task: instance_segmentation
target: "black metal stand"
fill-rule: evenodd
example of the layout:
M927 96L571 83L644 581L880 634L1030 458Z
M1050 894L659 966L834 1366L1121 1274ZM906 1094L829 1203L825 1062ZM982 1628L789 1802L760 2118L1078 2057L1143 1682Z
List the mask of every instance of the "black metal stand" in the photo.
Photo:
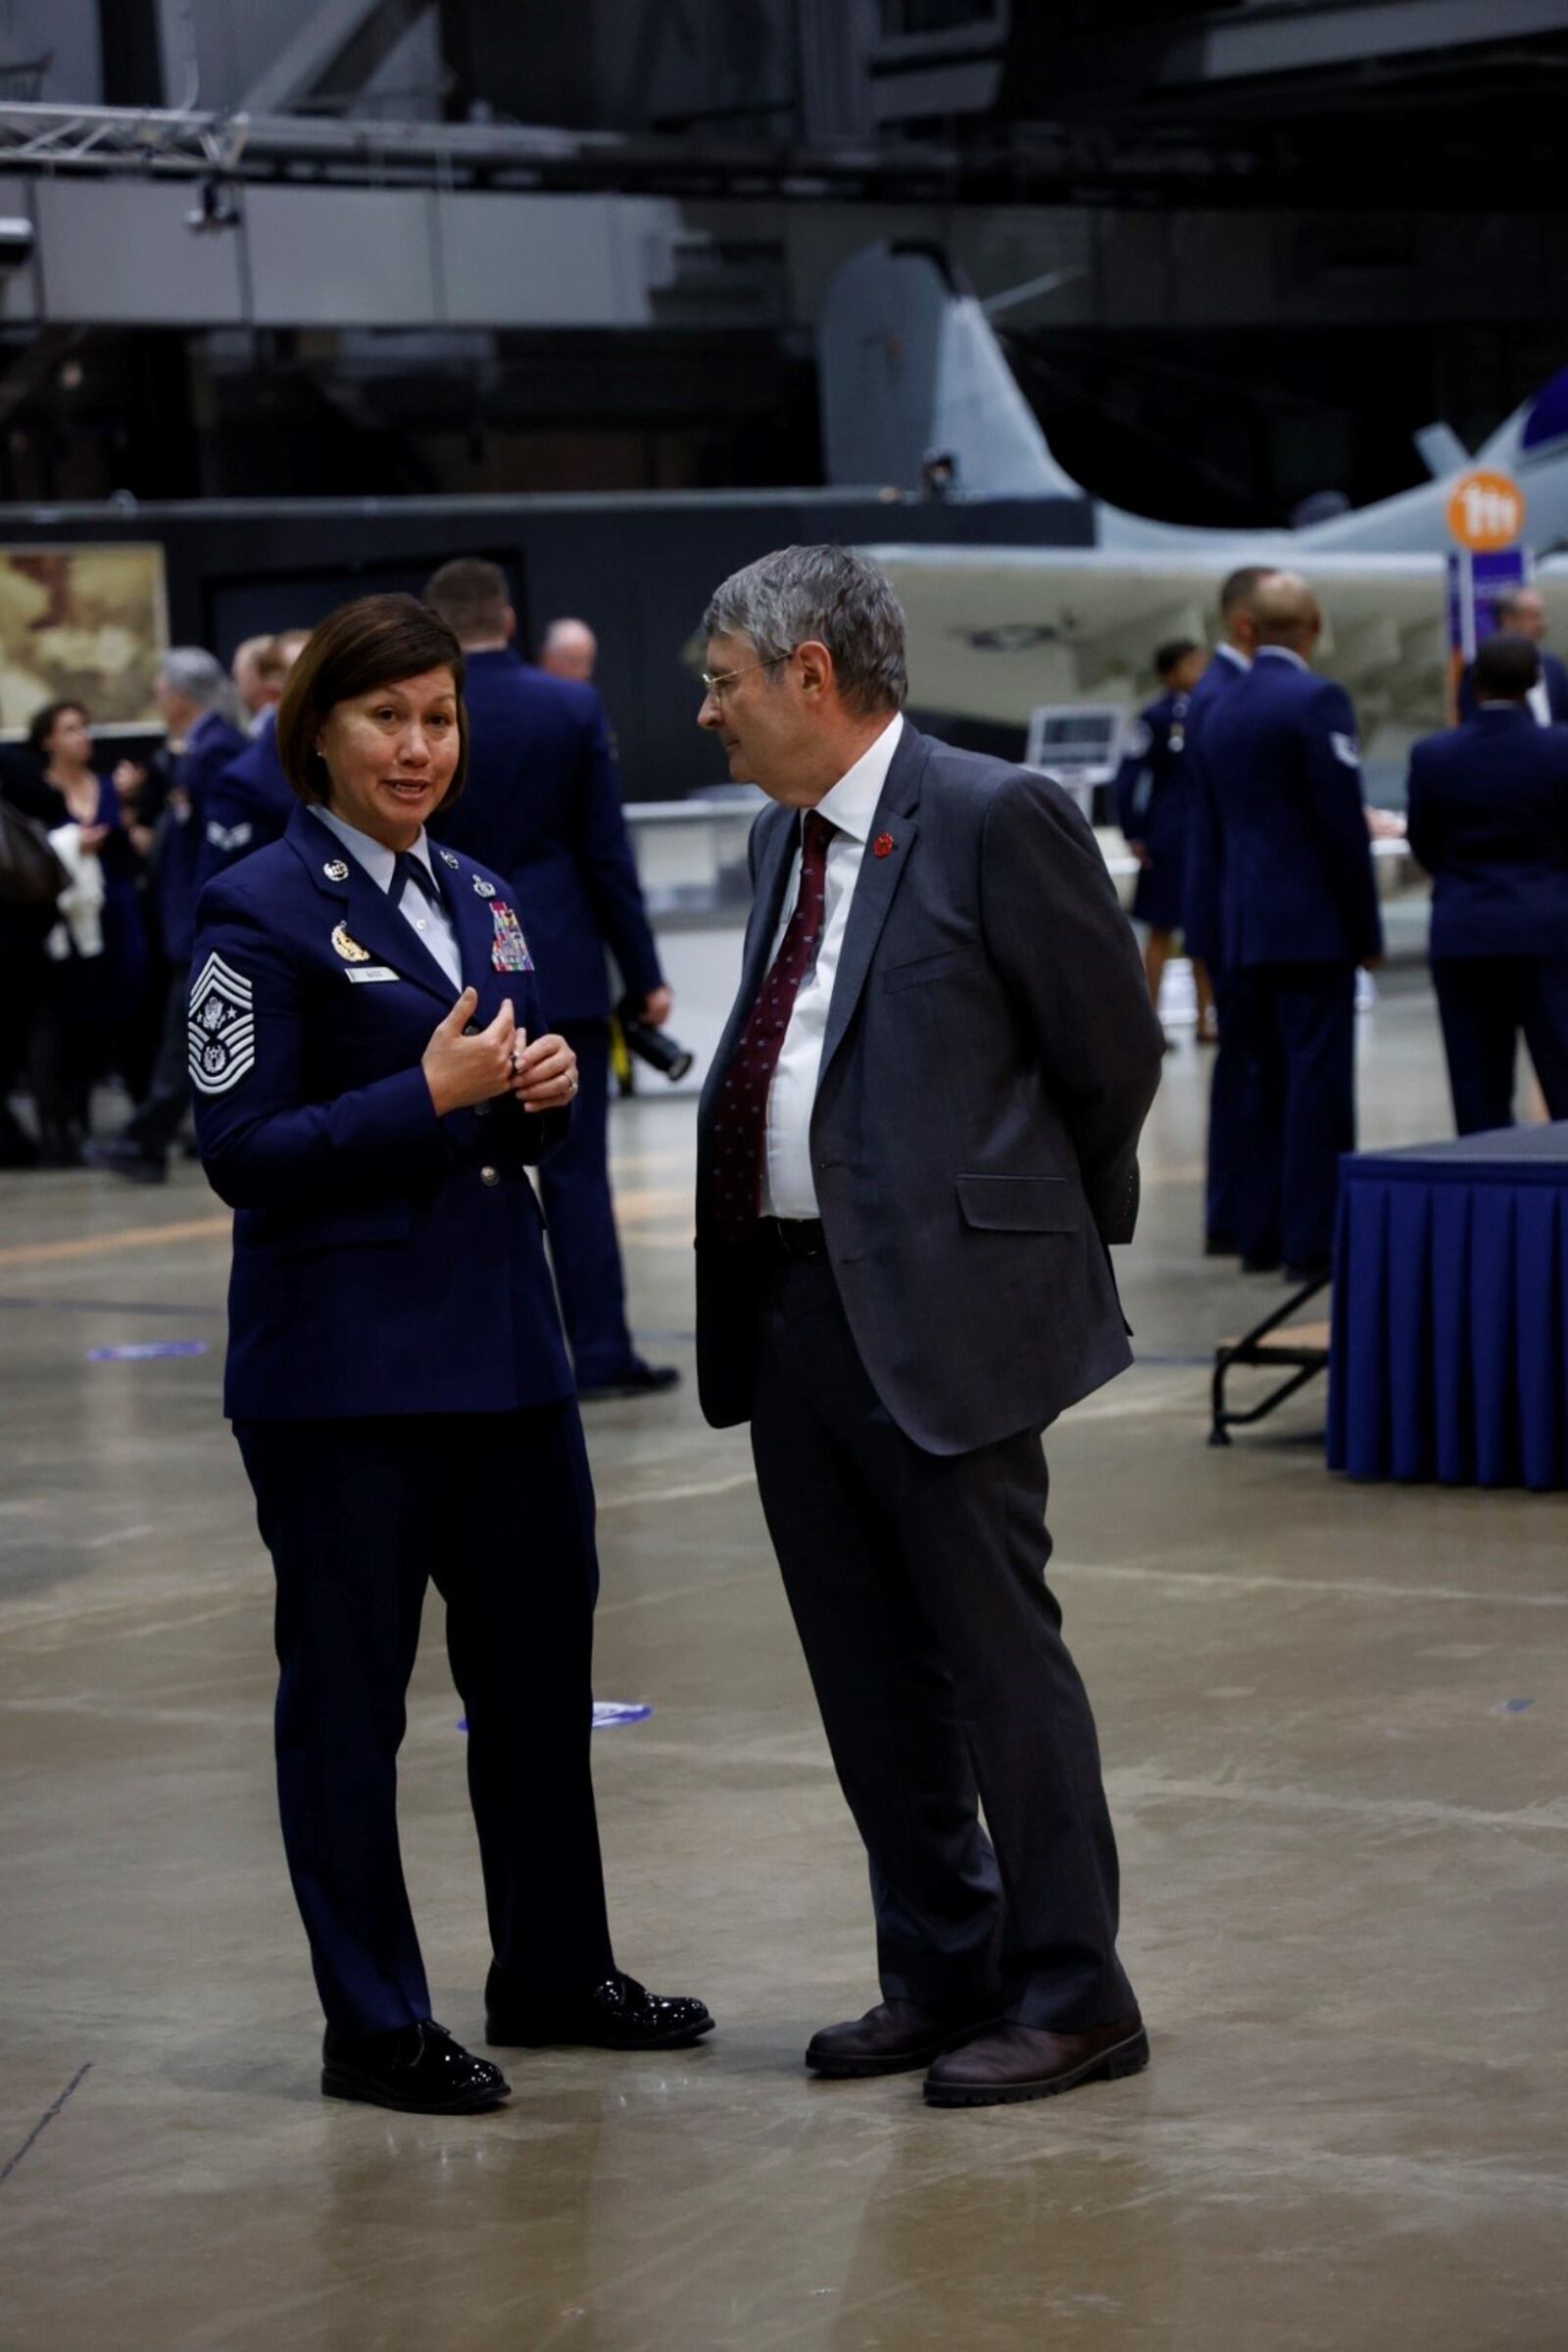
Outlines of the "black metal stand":
M1313 1279L1291 1294L1280 1306L1240 1339L1217 1348L1211 1388L1212 1415L1209 1445L1221 1446L1231 1445L1230 1430L1260 1422L1329 1365L1328 1337L1315 1330L1299 1332L1287 1328L1290 1319L1306 1301L1328 1287L1328 1276ZM1248 1411L1234 1411L1226 1403L1226 1380L1232 1369L1238 1366L1274 1370L1290 1367L1289 1377Z

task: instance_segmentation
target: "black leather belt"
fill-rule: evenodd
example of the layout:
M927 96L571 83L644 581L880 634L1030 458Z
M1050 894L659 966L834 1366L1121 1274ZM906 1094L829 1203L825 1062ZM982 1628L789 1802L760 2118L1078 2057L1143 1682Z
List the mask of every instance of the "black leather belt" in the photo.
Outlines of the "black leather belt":
M793 1261L814 1258L825 1254L826 1247L822 1223L815 1219L784 1219L765 1217L759 1220L758 1231L760 1245L765 1254Z

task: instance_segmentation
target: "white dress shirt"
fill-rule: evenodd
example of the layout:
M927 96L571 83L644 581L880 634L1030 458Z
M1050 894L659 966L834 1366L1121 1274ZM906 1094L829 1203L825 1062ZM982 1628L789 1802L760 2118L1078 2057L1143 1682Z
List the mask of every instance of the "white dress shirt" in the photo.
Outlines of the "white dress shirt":
M820 815L837 829L827 851L823 930L815 961L799 988L770 1087L767 1108L761 1213L787 1219L813 1219L819 1212L810 1156L809 1129L833 988L859 868L875 813L904 726L902 712L898 714L817 806ZM777 954L800 891L801 854L797 849L769 955L769 966Z
M397 908L461 995L463 985L461 952L455 931L434 875L425 832L421 829L410 851L430 876L430 896L424 897L412 882L405 889ZM395 853L322 806L313 806L313 812L384 893L390 893L396 866Z

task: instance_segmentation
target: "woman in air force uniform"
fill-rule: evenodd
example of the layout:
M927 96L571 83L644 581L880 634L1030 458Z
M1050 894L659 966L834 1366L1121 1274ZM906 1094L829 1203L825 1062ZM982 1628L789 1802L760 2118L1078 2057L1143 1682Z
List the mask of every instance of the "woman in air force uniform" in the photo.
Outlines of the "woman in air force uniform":
M503 880L425 837L425 820L461 790L466 760L462 653L447 627L411 597L370 596L318 625L294 667L279 712L277 746L300 806L284 837L213 881L200 904L190 1012L190 1065L203 1164L236 1216L225 1396L276 1574L277 1764L285 1850L326 2017L322 2091L423 2112L476 2112L508 2095L501 2073L435 2027L401 1869L395 1809L396 1762L427 1577L446 1598L448 1656L467 1713L467 1765L494 1955L484 1996L490 2042L641 2048L690 2043L712 2024L700 2001L655 1996L614 1969L607 1923L590 1770L592 1616L597 1580L589 1472L528 1169L564 1135L577 1083L571 1051L546 1028L528 948Z

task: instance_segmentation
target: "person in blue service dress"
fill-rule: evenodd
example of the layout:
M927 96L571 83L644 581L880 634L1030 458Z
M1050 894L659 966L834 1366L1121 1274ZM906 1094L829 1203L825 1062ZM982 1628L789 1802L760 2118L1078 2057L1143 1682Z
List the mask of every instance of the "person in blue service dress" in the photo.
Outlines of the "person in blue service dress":
M1512 1124L1517 1041L1523 1032L1551 1118L1568 1120L1568 728L1537 724L1530 703L1541 676L1537 646L1524 637L1499 633L1483 642L1475 661L1476 714L1459 726L1417 742L1411 750L1407 788L1408 846L1434 882L1429 954L1442 1023L1456 1125L1461 1135Z
M205 796L196 868L198 890L233 863L285 834L295 803L277 750L276 706L264 706L253 718L249 740L214 779ZM266 679L276 679L279 691L309 632L291 629L263 642L250 663Z
M216 1191L236 1209L225 1398L276 1576L277 1773L285 1850L326 2018L321 2087L326 2094L435 2114L475 2113L509 2094L502 2073L435 2026L400 1860L395 1800L398 1750L427 1580L445 1595L448 1654L467 1715L467 1767L494 1954L484 1997L491 2043L666 2049L696 2040L713 2022L699 2000L656 1996L614 1967L607 1919L589 1761L595 1503L529 1170L564 1136L578 1082L572 1053L545 1024L526 936L503 880L425 835L426 820L462 788L466 757L462 654L447 627L411 597L373 595L334 612L308 639L280 705L277 745L299 805L284 835L209 885L199 906L189 1010L189 1063L202 1159Z
M1147 925L1145 967L1152 1000L1157 1011L1163 969L1183 921L1191 798L1184 752L1188 700L1207 664L1204 650L1188 638L1159 646L1153 663L1164 691L1139 713L1123 753L1114 785L1118 821L1140 867L1132 910L1134 920ZM1214 1007L1201 963L1195 965L1200 1037L1212 1032Z
M1265 577L1252 592L1257 633L1251 668L1206 714L1201 737L1202 779L1217 833L1220 936L1230 1035L1242 1068L1240 1245L1246 1271L1284 1269L1292 1280L1320 1280L1331 1271L1339 1159L1355 1142L1354 1018L1355 969L1381 960L1383 934L1364 806L1355 715L1346 689L1309 668L1324 624L1320 606L1305 580L1284 570Z
M1242 1170L1240 1059L1228 1032L1228 989L1220 940L1218 836L1203 767L1203 734L1210 710L1249 674L1255 642L1254 596L1269 572L1265 566L1246 565L1233 570L1222 583L1219 595L1220 635L1212 657L1190 694L1184 724L1184 752L1190 798L1187 872L1184 885L1183 923L1187 946L1196 965L1202 964L1211 997L1216 1051L1210 1080L1205 1161L1204 1254L1223 1257L1240 1253Z

